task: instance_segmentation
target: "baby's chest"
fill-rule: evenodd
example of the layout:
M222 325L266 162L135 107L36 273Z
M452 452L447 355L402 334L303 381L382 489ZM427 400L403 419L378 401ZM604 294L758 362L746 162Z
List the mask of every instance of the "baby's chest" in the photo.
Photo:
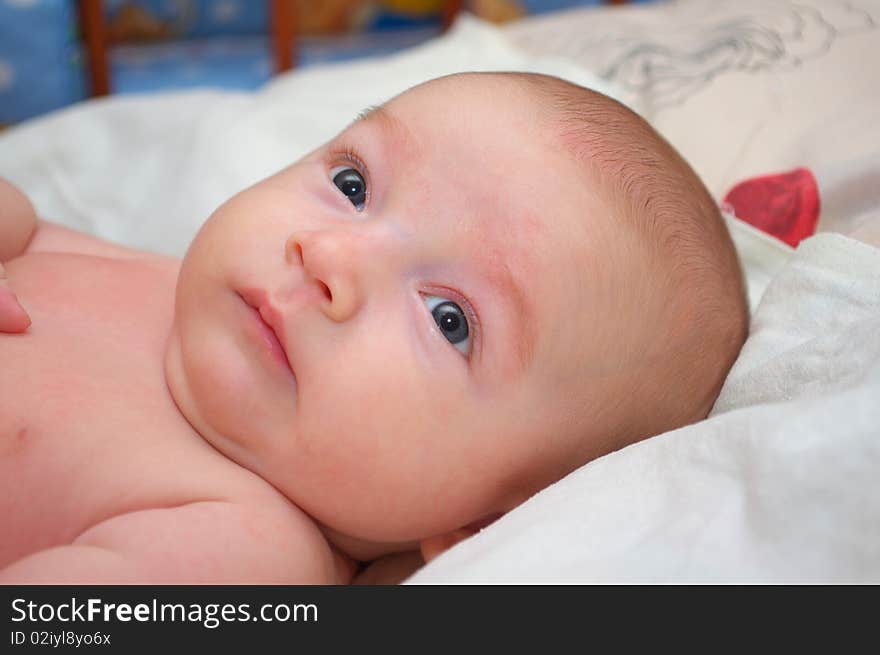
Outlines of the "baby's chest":
M127 263L57 255L30 255L14 261L8 267L13 288L33 320L29 331L22 335L0 335L0 516L15 529L0 545L0 562L32 549L65 542L90 525L113 514L153 502L176 502L199 484L197 462L212 455L179 414L165 387L163 369L164 340L171 320L173 288L162 275Z
M26 334L0 335L0 416L7 431L15 427L14 419L36 426L74 430L94 422L120 425L130 412L161 409L155 398L164 385L163 366L164 342L172 319L173 287L156 271L139 263L75 255L39 253L14 260L7 265L10 284L33 321ZM12 431L26 438L21 429Z

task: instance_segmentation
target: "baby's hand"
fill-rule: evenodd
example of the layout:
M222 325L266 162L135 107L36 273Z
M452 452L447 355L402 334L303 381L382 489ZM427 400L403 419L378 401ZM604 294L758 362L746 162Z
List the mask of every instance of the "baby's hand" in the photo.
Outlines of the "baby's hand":
M25 332L30 325L31 321L27 313L21 305L15 295L8 286L5 269L2 263L0 263L0 333L18 333Z

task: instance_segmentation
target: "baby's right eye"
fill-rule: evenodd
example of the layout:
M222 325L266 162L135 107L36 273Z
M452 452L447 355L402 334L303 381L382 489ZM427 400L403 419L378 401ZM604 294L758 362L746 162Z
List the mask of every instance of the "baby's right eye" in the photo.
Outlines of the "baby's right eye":
M354 206L357 211L362 211L364 207L366 199L366 183L362 175L355 169L349 166L337 166L330 170L330 176L334 184L350 201Z
M470 353L471 349L470 331L466 314L458 304L446 298L438 296L425 296L424 301L428 307L437 326L445 338L460 352L467 357Z

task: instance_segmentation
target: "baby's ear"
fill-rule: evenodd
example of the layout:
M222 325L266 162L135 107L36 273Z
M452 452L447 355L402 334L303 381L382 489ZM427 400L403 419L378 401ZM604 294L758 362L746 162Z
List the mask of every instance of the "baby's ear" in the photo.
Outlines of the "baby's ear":
M502 513L493 513L481 519L461 528L444 534L438 535L421 540L420 547L423 559L427 563L453 546L475 534L502 516Z

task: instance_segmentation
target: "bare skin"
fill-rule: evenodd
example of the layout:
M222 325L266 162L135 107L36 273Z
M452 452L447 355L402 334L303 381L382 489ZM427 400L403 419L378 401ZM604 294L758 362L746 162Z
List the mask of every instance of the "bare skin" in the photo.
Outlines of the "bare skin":
M44 223L37 232L26 254L7 263L7 273L33 322L24 334L0 337L0 355L6 372L0 378L0 479L5 480L0 509L6 526L16 526L0 540L0 581L70 582L256 582L325 583L348 582L354 570L351 560L336 555L311 520L266 482L216 452L185 421L168 393L162 365L179 263L173 259L131 252ZM55 562L75 563L78 568L58 568Z
M30 325L30 320L26 312L21 306L15 294L9 287L3 262L24 251L27 243L31 240L36 223L36 217L32 206L27 197L11 184L0 178L0 243L0 333L16 333L24 331Z

